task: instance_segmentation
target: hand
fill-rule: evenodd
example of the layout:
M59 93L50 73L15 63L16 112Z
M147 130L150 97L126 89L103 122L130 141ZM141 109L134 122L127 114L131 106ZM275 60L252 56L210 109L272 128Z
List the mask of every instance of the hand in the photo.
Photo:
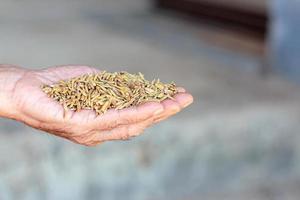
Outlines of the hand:
M93 146L105 141L112 140L125 140L138 135L142 133L144 129L155 123L159 122L175 114L185 107L192 103L193 99L191 95L186 93L184 89L179 88L180 93L176 95L174 100L166 100L160 103L154 102L150 102L136 107L132 107L116 111L112 109L101 115L96 116L95 112L90 110L83 110L79 112L70 111L64 112L63 106L54 100L48 97L41 89L41 85L46 84L52 84L62 80L69 79L84 74L97 72L96 69L86 66L60 66L41 70L26 70L19 68L14 68L16 73L5 78L8 79L14 79L14 86L9 90L10 94L5 96L10 98L9 106L4 106L13 111L2 111L6 116L23 122L32 127L37 128L80 144L89 146Z

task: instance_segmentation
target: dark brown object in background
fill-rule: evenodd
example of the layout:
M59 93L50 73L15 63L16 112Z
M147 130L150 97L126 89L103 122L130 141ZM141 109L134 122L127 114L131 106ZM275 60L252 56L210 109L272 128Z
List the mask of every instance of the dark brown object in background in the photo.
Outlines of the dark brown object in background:
M255 11L255 9L245 9L234 6L223 4L212 3L208 1L203 1L199 0L195 1L179 0L155 0L158 7L171 9L183 12L198 18L216 21L222 23L222 25L241 30L256 37L264 38L266 34L267 30L268 16L267 12Z

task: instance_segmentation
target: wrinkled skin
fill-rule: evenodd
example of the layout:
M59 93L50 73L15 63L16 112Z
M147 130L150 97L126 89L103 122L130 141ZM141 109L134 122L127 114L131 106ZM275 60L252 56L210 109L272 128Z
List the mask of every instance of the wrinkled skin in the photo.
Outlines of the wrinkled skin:
M125 140L141 134L144 129L173 115L193 102L193 97L182 88L178 88L180 93L176 95L174 100L166 100L160 103L154 102L150 102L136 107L132 107L117 111L112 109L102 115L96 116L95 112L90 110L83 110L79 112L69 111L65 112L61 105L46 95L41 89L41 85L46 84L53 84L63 79L67 79L84 74L89 73L97 72L97 69L86 66L63 66L53 67L41 70L29 70L7 65L1 65L0 76L1 87L0 98L3 99L0 106L0 115L3 117L11 118L22 122L30 126L67 139L76 143L88 146L94 146L102 142L112 140Z

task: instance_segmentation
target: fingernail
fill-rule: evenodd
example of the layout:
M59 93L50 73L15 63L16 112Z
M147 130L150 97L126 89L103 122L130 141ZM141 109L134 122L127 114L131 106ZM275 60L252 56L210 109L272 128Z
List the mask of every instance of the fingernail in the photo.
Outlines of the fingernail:
M183 106L184 108L190 105L193 101L194 100L190 100L190 101L185 102Z
M184 108L190 105L192 102L188 102L183 105Z
M154 112L154 115L158 115L162 113L164 110L165 109L161 108L157 110Z

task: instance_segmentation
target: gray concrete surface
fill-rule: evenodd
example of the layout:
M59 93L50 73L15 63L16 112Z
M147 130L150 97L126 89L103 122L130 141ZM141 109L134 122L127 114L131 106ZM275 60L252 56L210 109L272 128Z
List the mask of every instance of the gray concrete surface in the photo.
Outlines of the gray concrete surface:
M14 0L8 1L2 0L0 10L0 59L2 63L11 63L30 68L36 68L64 64L85 64L112 71L118 70L141 71L149 78L158 77L165 81L173 80L187 88L195 96L195 103L189 108L171 119L151 128L142 136L133 140L124 142L109 142L96 148L86 148L32 129L14 121L1 119L0 128L0 198L5 200L20 199L34 200L39 199L75 200L88 199L147 199L210 199L264 199L299 199L300 174L299 123L300 117L299 110L300 90L297 86L274 76L263 78L256 73L262 58L220 48L207 42L204 38L199 37L199 33L209 27L196 27L190 22L173 18L152 10L149 2L136 0L108 1L102 0L70 1L66 0L42 1L32 0L20 1Z

